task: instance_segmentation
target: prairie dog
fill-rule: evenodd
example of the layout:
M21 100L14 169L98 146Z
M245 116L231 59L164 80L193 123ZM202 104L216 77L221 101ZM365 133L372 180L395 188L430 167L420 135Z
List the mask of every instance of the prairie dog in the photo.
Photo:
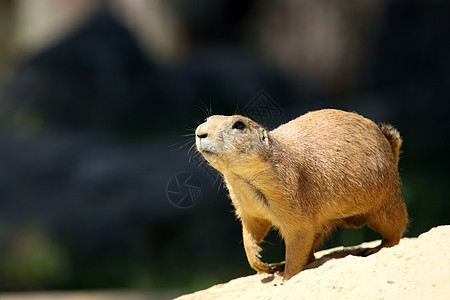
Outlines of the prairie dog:
M369 252L376 252L383 247L390 247L398 244L408 222L407 213L402 197L398 170L399 150L402 142L398 131L390 125L379 125L357 114L333 109L326 109L307 113L269 132L251 119L239 115L227 116L213 115L196 128L196 148L210 164L222 174L237 216L242 222L244 249L250 266L257 271L270 273L284 269L284 280L288 280L301 271L306 264L314 259L314 250L332 230L337 225L360 227L366 224L383 236L381 244ZM270 264L261 261L261 249L259 244L272 226L278 229L286 244L285 262Z

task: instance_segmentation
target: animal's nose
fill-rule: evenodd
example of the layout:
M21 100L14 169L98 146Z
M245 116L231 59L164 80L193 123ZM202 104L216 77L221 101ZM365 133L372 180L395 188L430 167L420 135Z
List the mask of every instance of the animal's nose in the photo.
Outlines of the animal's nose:
M197 135L198 138L202 139L207 137L208 135L209 134L205 133L198 132Z
M206 127L204 123L198 126L195 132L196 136L200 139L203 139L207 137L208 135L207 131L208 131L207 125Z

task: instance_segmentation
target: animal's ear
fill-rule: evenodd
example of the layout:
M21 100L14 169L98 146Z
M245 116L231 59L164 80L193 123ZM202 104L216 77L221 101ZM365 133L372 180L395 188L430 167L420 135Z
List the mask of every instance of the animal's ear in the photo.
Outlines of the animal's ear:
M268 133L266 129L262 128L260 129L260 133L261 141L267 146L271 145L270 144Z

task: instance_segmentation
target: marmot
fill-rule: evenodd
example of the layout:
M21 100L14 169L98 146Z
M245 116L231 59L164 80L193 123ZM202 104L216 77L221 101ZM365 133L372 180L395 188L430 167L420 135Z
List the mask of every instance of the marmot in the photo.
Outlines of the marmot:
M307 113L269 132L259 124L246 117L238 115L228 116L213 115L196 128L196 147L206 160L222 174L237 215L242 222L244 247L250 266L257 271L271 273L284 270L284 281L300 272L308 262L314 260L314 250L336 225L360 227L366 224L383 236L380 246L369 250L373 253L384 247L397 245L408 223L406 207L402 199L398 169L399 153L402 141L399 133L392 125L377 124L357 114L333 109L325 109ZM260 243L271 227L277 228L283 237L286 247L285 262L270 264L262 262Z

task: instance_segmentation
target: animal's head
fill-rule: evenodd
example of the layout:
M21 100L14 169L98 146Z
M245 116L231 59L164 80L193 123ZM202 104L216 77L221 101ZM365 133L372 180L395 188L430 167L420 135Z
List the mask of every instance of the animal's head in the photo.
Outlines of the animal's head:
M241 174L240 170L244 170L249 168L257 168L259 163L265 161L270 153L270 140L267 130L257 123L246 117L238 115L228 116L215 115L206 119L206 121L198 126L196 130L196 143L197 149L210 164L222 173L229 171Z

